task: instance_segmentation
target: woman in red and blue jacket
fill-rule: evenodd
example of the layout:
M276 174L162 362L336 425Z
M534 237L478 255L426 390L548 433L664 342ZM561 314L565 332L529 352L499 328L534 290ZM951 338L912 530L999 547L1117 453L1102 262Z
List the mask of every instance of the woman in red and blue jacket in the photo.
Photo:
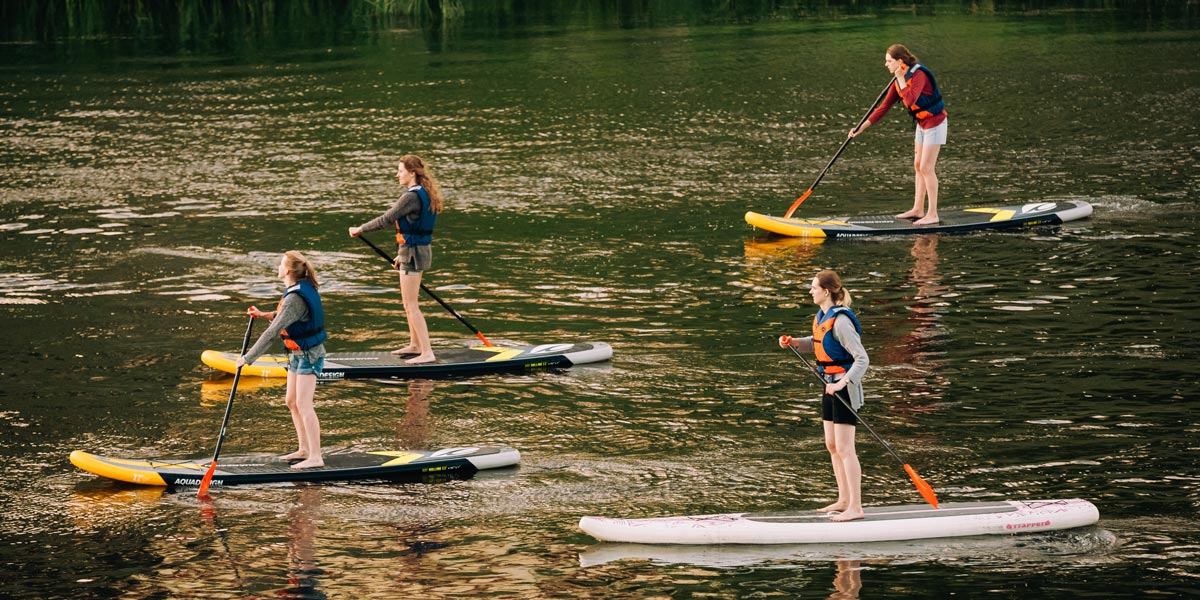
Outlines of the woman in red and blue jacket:
M935 169L940 147L946 143L947 129L947 115L940 91L933 74L903 45L895 44L888 48L885 57L885 66L893 75L895 79L884 99L860 127L849 132L849 137L856 137L873 124L882 119L897 101L901 101L916 123L914 143L914 168L916 175L914 208L896 216L902 219L916 219L915 224L924 225L939 223L937 205L939 184ZM924 205L928 197L928 210Z

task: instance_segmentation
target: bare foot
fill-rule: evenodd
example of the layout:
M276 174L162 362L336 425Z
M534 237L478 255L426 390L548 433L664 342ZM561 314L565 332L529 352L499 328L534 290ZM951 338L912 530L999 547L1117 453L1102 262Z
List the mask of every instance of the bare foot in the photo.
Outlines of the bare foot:
M413 345L409 345L404 348L391 351L392 355L400 356L405 355L415 355L419 354L419 349Z
M423 354L407 360L405 362L412 365L419 364L428 363L436 361L436 356L432 352L428 352L430 353Z
M914 222L915 225L929 225L938 223L940 220L937 214L933 213L926 216Z
M864 513L861 509L856 511L844 511L830 516L830 521L835 522L843 522L856 520L860 520L866 518Z
M290 467L293 469L306 469L323 467L324 463L322 458L318 456L318 457L311 458L295 464Z
M841 511L845 509L845 503L838 501L827 506L816 510L817 512L826 513L836 511Z
M896 215L896 219L912 219L919 218L924 216L924 212L914 209Z
M301 460L307 458L307 452L302 450L298 450L298 451L279 457L283 460L289 461L292 460Z

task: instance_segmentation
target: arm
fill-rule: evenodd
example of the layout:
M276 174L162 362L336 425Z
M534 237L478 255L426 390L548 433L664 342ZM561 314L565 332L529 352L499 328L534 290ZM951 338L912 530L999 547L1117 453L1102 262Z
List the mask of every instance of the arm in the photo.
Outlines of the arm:
M790 346L795 348L802 353L811 352L813 351L813 339L811 335L803 338L798 338L785 335L780 337L780 346L786 348Z
M900 96L896 91L895 86L890 86L888 92L878 106L858 128L850 130L849 137L853 138L858 136L874 123L884 118L895 102L899 100Z
M242 358L245 364L251 364L269 350L272 344L286 327L304 318L308 314L308 309L302 298L292 293L286 297L281 308L273 315L271 325L261 335L255 344Z
M831 393L844 388L851 382L860 382L869 365L869 358L861 342L861 338L850 319L837 319L834 324L833 335L854 358L854 362L845 375L833 384L827 384L827 390Z
M406 217L412 214L420 212L420 200L415 192L406 191L395 204L382 215L356 228L350 228L350 236L356 236L365 233L381 230Z

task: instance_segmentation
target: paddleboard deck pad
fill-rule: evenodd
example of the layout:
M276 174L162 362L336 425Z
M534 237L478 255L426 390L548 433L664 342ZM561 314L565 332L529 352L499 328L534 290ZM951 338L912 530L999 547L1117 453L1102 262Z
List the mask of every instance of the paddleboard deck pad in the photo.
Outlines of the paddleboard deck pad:
M812 219L785 218L765 215L751 211L745 214L746 222L757 228L782 236L820 238L859 237L883 235L907 235L929 233L957 233L981 230L1054 225L1088 217L1093 213L1092 205L1083 201L1060 201L1007 206L960 208L950 208L939 210L940 223L928 225L915 225L914 220L898 219L891 215Z
M292 463L274 455L220 456L210 485L217 486L287 482L349 481L360 480L420 481L431 482L468 478L479 471L517 465L521 455L516 449L505 447L463 447L434 450L416 450L327 453L323 458L326 466L312 469L291 469ZM109 479L148 486L185 487L198 487L212 459L124 459L99 456L77 450L71 453L70 462L80 469Z
M943 503L938 510L926 505L866 507L864 519L846 522L830 522L829 514L816 512L740 513L637 519L582 517L579 529L601 541L652 544L794 544L875 542L1050 531L1093 525L1100 519L1097 508L1085 499Z
M396 356L386 352L328 353L325 358L324 370L319 379L325 381L358 378L382 379L429 378L474 375L488 373L521 373L563 368L608 360L612 357L611 345L601 342L544 344L533 346L477 346L466 348L435 349L436 362L412 365L405 363L408 357ZM242 374L248 376L287 377L288 358L282 355L266 355L243 367ZM202 354L202 362L215 369L234 374L237 354L206 349Z

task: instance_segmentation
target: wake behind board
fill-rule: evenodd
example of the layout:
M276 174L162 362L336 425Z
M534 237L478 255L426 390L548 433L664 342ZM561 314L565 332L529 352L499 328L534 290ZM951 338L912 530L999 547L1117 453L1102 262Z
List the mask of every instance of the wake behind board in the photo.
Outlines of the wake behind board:
M530 346L478 346L467 348L434 349L438 360L431 363L412 365L405 363L406 358L383 352L330 353L326 355L321 381L360 378L431 378L505 372L528 372L560 368L609 360L612 354L611 345L601 342L584 342L572 344L567 343ZM242 368L243 376L286 377L288 360L283 355L267 355ZM206 365L231 374L235 372L236 353L205 350L201 358Z
M1080 499L1056 500L945 503L937 510L927 505L866 507L864 519L850 522L831 522L828 514L814 511L783 513L741 513L638 519L583 517L578 525L581 530L601 541L653 544L792 544L876 542L1048 531L1093 525L1099 520L1098 510L1090 502Z
M1059 201L1006 206L939 209L940 223L928 225L915 225L913 220L898 219L891 215L814 219L801 219L769 216L751 211L745 214L745 221L754 227L776 234L785 236L818 238L859 237L883 235L906 235L930 233L957 233L981 230L1054 225L1087 217L1093 212L1092 205L1083 201Z
M290 463L274 455L222 456L219 460L210 485L217 486L283 482L350 481L359 480L423 481L430 482L468 478L481 470L512 466L519 462L520 454L517 450L506 447L446 448L434 451L423 450L329 453L324 456L325 466L311 469L292 469ZM198 487L210 464L210 459L124 459L99 456L77 450L71 453L70 460L77 468L109 479L148 486L185 487Z

